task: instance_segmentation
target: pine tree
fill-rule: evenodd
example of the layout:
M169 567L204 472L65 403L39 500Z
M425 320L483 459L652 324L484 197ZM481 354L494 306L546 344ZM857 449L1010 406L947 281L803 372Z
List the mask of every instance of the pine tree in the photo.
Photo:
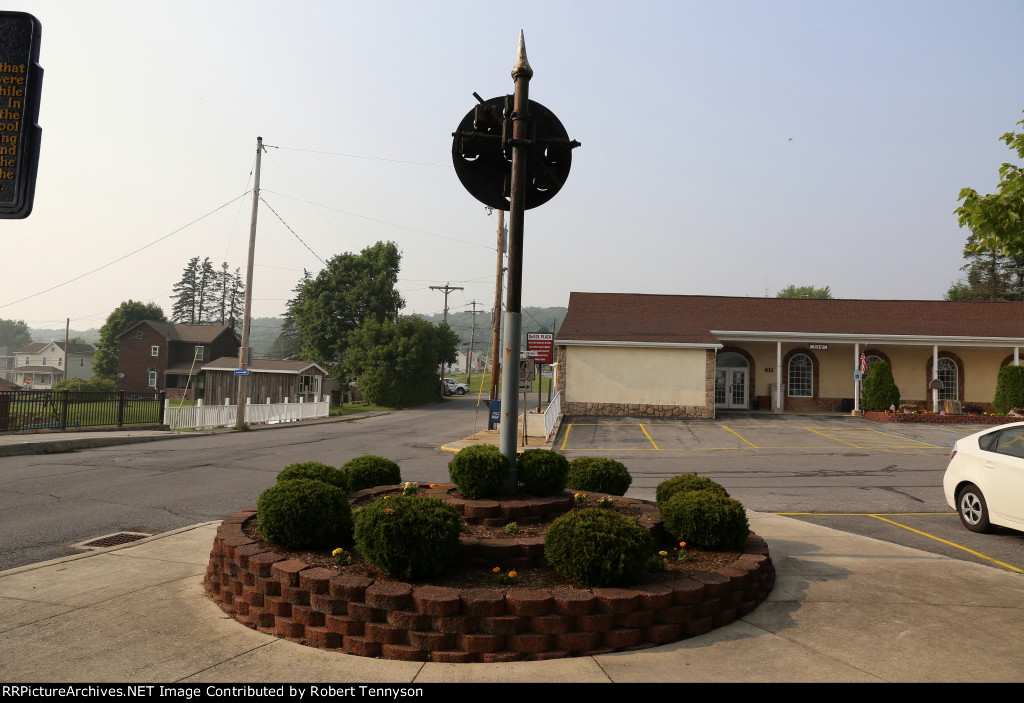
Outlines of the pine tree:
M894 381L889 364L883 360L871 364L867 378L863 381L861 390L862 396L862 408L866 411L884 411L899 404L900 392Z
M198 293L197 284L200 261L198 255L190 260L184 269L180 280L173 288L172 321L187 324L198 324Z

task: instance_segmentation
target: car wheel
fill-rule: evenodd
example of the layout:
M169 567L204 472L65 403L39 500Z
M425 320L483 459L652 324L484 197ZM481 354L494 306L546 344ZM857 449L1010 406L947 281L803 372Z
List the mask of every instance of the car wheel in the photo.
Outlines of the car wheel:
M980 490L974 484L967 484L959 493L957 498L958 512L963 525L970 531L981 533L989 531L990 524L986 501Z
M461 395L460 396L465 394L465 390L461 387L456 390L457 395Z

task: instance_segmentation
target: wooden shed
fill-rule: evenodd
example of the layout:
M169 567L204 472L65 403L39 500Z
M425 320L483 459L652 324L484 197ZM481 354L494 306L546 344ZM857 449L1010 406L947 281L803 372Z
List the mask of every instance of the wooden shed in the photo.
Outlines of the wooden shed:
M316 363L296 360L279 360L257 359L250 363L246 395L254 403L265 403L269 397L271 403L292 402L314 402L327 393L325 381L328 373ZM238 379L234 372L238 369L238 357L222 357L202 367L205 377L205 403L210 404L223 404L227 398L234 404L237 395Z

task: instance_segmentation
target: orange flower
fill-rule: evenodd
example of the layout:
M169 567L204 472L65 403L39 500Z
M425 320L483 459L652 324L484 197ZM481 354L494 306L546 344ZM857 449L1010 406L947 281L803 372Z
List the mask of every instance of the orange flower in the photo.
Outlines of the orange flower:
M501 568L499 567L494 567L492 570L493 573L499 573L501 572Z
M517 573L517 572L513 570L508 573L509 578L516 578L518 574Z
M681 548L685 548L686 546L686 542L680 542L679 545Z
M436 484L435 483L431 483L430 485L429 483L429 488L435 488L436 486Z
M393 509L389 508L385 508L384 511L387 514L391 514L395 511Z

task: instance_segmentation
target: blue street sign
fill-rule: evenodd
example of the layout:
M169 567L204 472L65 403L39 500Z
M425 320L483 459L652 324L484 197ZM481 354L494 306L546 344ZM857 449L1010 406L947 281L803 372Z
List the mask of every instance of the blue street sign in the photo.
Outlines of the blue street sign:
M233 373L240 376L245 375L249 375L250 371L247 369L236 369Z

